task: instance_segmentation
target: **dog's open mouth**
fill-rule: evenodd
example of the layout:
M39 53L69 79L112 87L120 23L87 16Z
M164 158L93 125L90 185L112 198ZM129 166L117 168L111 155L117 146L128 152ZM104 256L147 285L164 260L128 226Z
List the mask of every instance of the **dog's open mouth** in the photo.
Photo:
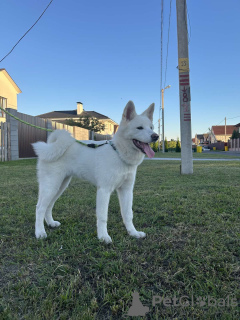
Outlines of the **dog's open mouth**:
M148 143L141 142L135 139L132 140L134 144L136 147L150 158L153 158L155 154L154 151L153 151Z

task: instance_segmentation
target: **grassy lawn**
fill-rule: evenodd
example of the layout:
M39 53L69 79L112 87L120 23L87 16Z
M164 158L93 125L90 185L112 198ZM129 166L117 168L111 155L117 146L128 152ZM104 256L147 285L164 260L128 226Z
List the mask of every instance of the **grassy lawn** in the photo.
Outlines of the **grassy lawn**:
M200 153L194 152L193 154L193 158L210 158L215 159L213 158L220 159L232 159L237 158L235 159L240 159L240 155L239 151L235 156L233 153L224 152L212 151L207 151ZM157 158L181 158L181 153L173 152L166 152L164 153L160 152L156 152L154 157Z
M54 216L63 224L57 229L47 228L48 238L44 240L35 240L34 232L35 208L38 188L36 178L35 160L23 160L18 162L0 163L0 310L0 319L48 320L111 319L239 319L240 293L240 222L239 218L240 210L239 184L240 180L240 162L194 162L194 175L182 177L179 173L179 163L170 161L146 161L139 167L135 186L133 207L137 229L147 232L147 238L140 240L130 238L123 225L120 215L116 192L111 197L109 212L109 233L113 240L113 245L106 245L97 241L95 211L95 188L87 183L75 179L55 205ZM149 307L149 313L144 317L130 317L126 316L132 302L132 294L135 290L139 293L142 304ZM152 301L154 296L170 298L166 304L160 303L153 306ZM173 305L173 297L179 298L187 296L188 305L178 301ZM198 305L201 299L208 302L204 305Z

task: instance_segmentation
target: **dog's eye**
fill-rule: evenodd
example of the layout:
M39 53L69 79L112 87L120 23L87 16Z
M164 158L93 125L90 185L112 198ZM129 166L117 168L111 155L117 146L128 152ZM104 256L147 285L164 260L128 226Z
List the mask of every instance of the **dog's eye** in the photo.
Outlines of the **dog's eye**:
M142 130L143 128L144 127L141 126L137 127L137 129Z

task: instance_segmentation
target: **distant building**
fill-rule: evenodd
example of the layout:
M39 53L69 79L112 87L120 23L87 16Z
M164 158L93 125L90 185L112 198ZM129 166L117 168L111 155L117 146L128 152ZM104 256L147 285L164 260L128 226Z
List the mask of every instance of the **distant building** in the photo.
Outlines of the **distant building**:
M208 144L209 142L209 134L207 133L205 134L197 134L196 133L195 138L192 139L193 144L197 145L202 144L200 145Z
M232 125L221 125L219 126L212 126L211 131L209 134L210 136L210 141L211 143L222 142L227 142L230 138L231 137L234 130L238 130L237 131L240 129L236 126Z
M47 113L39 115L38 116L38 117L51 120L62 123L64 123L69 119L77 120L80 117L90 117L98 119L101 122L105 125L105 130L100 132L102 134L106 135L110 135L115 134L117 130L119 125L114 121L108 117L104 115L94 111L86 111L83 109L83 105L81 102L77 102L77 109L73 110L54 111Z

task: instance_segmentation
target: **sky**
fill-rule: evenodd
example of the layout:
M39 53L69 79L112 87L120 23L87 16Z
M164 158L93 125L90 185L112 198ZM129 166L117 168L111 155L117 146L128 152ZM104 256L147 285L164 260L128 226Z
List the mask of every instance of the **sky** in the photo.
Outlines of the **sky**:
M153 102L155 103L154 124L157 133L162 86L172 85L164 91L165 122L165 136L168 140L180 138L180 127L177 32L176 17L176 1L164 0L163 22L162 69L161 68L161 0L127 0L116 1L104 0L100 1L94 0L53 0L47 11L31 31L25 36L8 57L1 62L0 68L5 68L22 91L18 96L18 111L26 114L37 115L58 110L76 110L76 101L82 102L85 110L99 112L119 123L126 103L131 100L135 103L137 113L141 113ZM227 125L240 123L240 0L200 0L187 0L188 16L190 77L192 121L192 135L206 133L212 125L224 125L224 118L227 117ZM22 36L34 23L51 0L2 0L0 4L1 17L0 22L1 43L0 48L0 60L5 56ZM170 23L168 56L167 51L169 19Z

